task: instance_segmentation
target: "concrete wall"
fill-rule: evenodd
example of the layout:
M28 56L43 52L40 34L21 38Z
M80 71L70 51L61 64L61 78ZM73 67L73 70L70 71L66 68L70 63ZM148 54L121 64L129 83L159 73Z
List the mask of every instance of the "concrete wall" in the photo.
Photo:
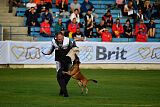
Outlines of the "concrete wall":
M133 69L136 70L134 69L147 70L160 70L160 64L81 64L80 67L82 69L131 69L129 70ZM22 65L24 64L18 65L14 65L10 64L12 65L0 65L0 68L56 68L56 65L52 64L54 65Z

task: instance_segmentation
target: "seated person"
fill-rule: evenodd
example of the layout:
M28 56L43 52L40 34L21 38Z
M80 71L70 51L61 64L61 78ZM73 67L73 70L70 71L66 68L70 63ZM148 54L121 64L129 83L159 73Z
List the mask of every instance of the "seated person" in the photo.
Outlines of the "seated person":
M71 8L71 13L74 13L74 10L77 9L78 9L78 13L80 14L80 4L76 2L78 1L76 0L74 0L73 4L72 2L70 6Z
M80 27L78 23L76 22L76 18L73 18L72 22L68 25L69 38L72 38L72 34L76 32L76 28L79 27Z
M152 15L152 5L150 1L151 0L147 0L144 2L144 6L142 8L144 16L146 20L150 19Z
M132 1L128 1L128 3L124 6L123 15L125 16L129 16L130 18L130 15L133 19L135 15L134 14L133 5Z
M130 21L131 20L127 19L126 23L123 27L124 31L124 37L127 38L133 38L132 31L132 24L131 26Z
M146 34L143 29L144 28L140 28L138 33L136 37L136 41L139 42L147 42L147 38Z
M148 36L151 38L154 38L155 36L155 21L152 19L151 19L148 25L148 30L147 28L148 32Z
M37 6L37 12L40 13L45 12L46 8L46 6L43 0L40 1L42 2L38 5Z
M112 28L113 36L117 38L118 38L122 37L124 32L122 24L120 24L120 19L118 19L117 18L116 23L113 24Z
M95 10L93 4L88 0L84 0L84 2L82 4L80 10L81 8L81 12L83 16L85 16L89 8L90 10L91 8L91 12L94 12ZM98 14L92 13L96 19L97 18L100 16L96 15Z
M144 15L143 17L142 10L140 9L138 9L138 13L136 15L134 22L135 22L134 25L135 27L136 23L138 23L139 20L144 20Z
M102 20L106 21L105 22L105 25L107 25L107 27L112 27L113 21L113 20L110 10L108 10L107 13L106 13L102 16Z
M85 24L86 27L86 23L87 24L89 19L91 18L91 19L94 25L94 17L91 11L93 10L89 9L88 10L88 11L84 18Z
M85 24L85 36L89 38L92 38L93 33L93 29L94 25L92 18L89 18L87 22Z
M104 30L101 35L102 37L102 42L111 42L112 40L112 36L109 32L109 28L105 28L102 30Z
M62 0L56 0L56 1L55 5L58 9ZM68 5L68 0L66 0L66 4Z
M60 18L59 17L58 21L55 26L55 33L57 33L61 31L62 29L63 27L64 29L64 25L62 23L62 19Z
M45 12L42 14L42 21L43 21L47 18L49 19L49 23L51 27L52 25L53 19L52 15L49 11L49 8L46 8Z
M140 22L136 24L135 31L135 35L137 36L139 32L139 29L142 28L143 29L143 33L144 31L146 35L147 34L147 30L146 25L142 22L144 21L140 19L139 21Z
M76 18L77 23L80 23L80 18L79 14L78 9L75 9L73 13L71 14L70 19L72 22L73 18Z
M98 37L101 37L102 32L104 28L106 28L104 21L105 20L101 20L100 24L98 26L97 24L96 31Z
M27 17L26 24L28 27L29 25L28 30L28 34L30 34L30 26L40 26L40 25L37 20L38 19L38 15L35 11L35 8L33 6L31 9L31 13L30 11Z
M59 5L60 15L64 17L69 17L70 13L68 11L68 5L66 0L62 0L60 4Z
M46 7L51 8L52 8L52 0L44 0L44 2L46 6Z
M82 32L81 32L79 27L77 27L76 30L76 32L72 34L72 36L75 41L84 41L84 37Z
M21 4L22 0L9 0L9 11L7 12L12 13L13 9L13 6L17 7L21 7L22 5Z
M26 8L28 9L32 9L30 8L32 7L36 8L37 5L36 4L34 1L35 0L30 0L30 2L26 4Z
M52 34L49 22L49 18L47 18L44 20L45 21L41 23L40 34L45 37L55 36L53 35Z

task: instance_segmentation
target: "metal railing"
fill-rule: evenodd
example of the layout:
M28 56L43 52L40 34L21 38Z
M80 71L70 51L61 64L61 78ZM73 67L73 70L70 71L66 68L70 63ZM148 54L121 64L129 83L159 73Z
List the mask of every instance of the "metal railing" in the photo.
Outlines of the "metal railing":
M3 28L0 24L0 41L3 41Z

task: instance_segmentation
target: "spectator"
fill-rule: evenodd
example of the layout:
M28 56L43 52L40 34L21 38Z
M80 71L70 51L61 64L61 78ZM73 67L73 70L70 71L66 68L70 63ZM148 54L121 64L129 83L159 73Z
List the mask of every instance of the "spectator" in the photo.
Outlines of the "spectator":
M84 18L85 24L86 27L86 23L87 24L89 19L91 18L93 24L94 26L94 16L93 16L91 11L93 10L89 9L88 10L88 11Z
M123 9L124 6L124 2L127 0L116 0L116 4L118 8Z
M138 33L136 37L136 41L139 42L147 42L147 38L146 34L143 29L144 28L140 28Z
M30 7L34 7L36 10L36 6L37 6L35 2L33 1L35 0L30 0L30 2L26 4L26 8L29 10L32 8Z
M13 6L17 7L21 7L21 4L22 0L9 0L9 11L7 12L12 13L13 9Z
M142 7L143 13L144 15L146 20L150 19L152 14L152 5L150 1L151 0L146 0L148 1L145 1L143 9Z
M45 12L42 14L42 21L43 21L47 18L49 19L49 23L51 27L52 25L53 19L52 15L49 11L49 8L46 8Z
M70 6L71 8L71 12L74 13L74 10L77 9L78 9L78 13L80 14L80 4L76 2L78 1L76 0L74 0L73 4L72 2Z
M153 17L156 18L160 18L160 1L159 0L155 0L153 5L155 10L156 10L158 11L154 12Z
M61 0L56 0L56 1L55 5L58 9L61 2ZM68 5L68 0L66 0L66 4Z
M104 29L105 28L106 28L104 21L105 20L101 20L100 24L98 26L97 24L96 30L97 36L100 37L101 37L102 32Z
M62 27L64 30L64 25L62 23L62 19L60 17L58 20L58 23L56 23L55 28L55 32L56 34L62 30Z
M35 2L33 1L35 0L30 0L29 4L28 2L26 6L27 10L25 12L25 16L28 17L29 13L30 15L31 9L33 6L35 10L34 10L36 13L37 6Z
M89 38L91 38L93 34L93 28L94 26L92 18L89 18L87 22L85 24L85 36Z
M44 0L44 2L46 6L46 7L51 8L52 8L52 0Z
M142 10L140 9L138 9L138 12L136 16L136 22L140 20L144 20L143 13L142 15Z
M142 22L144 21L140 19L139 21L140 22L136 24L135 31L135 35L137 36L139 32L139 29L142 28L144 33L145 33L146 35L147 31L146 25Z
M73 33L73 39L76 41L84 41L84 37L82 32L81 32L79 27L78 26L75 33Z
M116 23L113 24L112 28L113 36L117 38L118 38L122 37L124 32L122 24L120 24L120 19L118 19L117 18Z
M76 28L79 27L80 27L78 23L76 22L76 18L73 18L72 22L68 25L69 37L70 38L72 38L72 34L76 32Z
M45 12L46 6L43 0L40 1L42 2L38 5L37 6L37 12L40 13Z
M102 31L102 42L111 42L112 40L112 36L109 32L109 28L105 28L104 31L103 33Z
M124 16L128 16L134 18L134 14L133 5L132 1L128 1L128 2L124 7L123 14Z
M39 15L35 12L35 8L33 6L31 9L31 12L28 14L26 23L27 25L28 27L29 25L28 30L28 34L30 34L30 26L40 26L40 25L37 20L38 16Z
M150 38L154 38L155 36L155 21L152 19L151 19L148 25L148 35Z
M70 13L68 11L68 5L66 0L62 0L60 4L59 3L60 15L64 17L69 17Z
M88 0L84 0L84 1L81 6L81 12L83 16L85 16L87 12L87 10L91 9L91 12L94 12L95 10L93 4ZM97 18L100 16L96 15L98 14L92 13L96 19Z
M127 19L126 23L127 24L123 26L124 32L124 37L129 38L133 38L132 33L132 26L129 19Z
M72 22L73 18L76 18L77 23L80 23L80 17L78 11L78 9L76 9L75 8L74 13L71 14L70 19Z
M44 20L45 21L41 23L40 34L45 37L48 37L53 36L51 30L49 22L49 18L47 18Z
M113 20L110 10L108 10L107 13L106 13L102 16L102 20L106 21L105 22L105 25L107 25L107 27L112 27L113 21Z

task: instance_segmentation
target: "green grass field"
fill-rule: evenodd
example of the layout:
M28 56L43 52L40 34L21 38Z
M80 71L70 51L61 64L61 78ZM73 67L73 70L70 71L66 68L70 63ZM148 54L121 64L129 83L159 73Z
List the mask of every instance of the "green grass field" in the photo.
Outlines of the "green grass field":
M88 84L89 92L88 96L81 96L81 90L77 84L77 80L71 79L69 82L68 87L69 97L67 98L58 95L59 93L59 88L58 84L56 80L56 73L55 69L0 69L0 107L151 107L149 106L156 107L160 107L160 71L144 70L92 70L82 69L81 72L89 79L94 79L98 81L98 84L90 82Z

